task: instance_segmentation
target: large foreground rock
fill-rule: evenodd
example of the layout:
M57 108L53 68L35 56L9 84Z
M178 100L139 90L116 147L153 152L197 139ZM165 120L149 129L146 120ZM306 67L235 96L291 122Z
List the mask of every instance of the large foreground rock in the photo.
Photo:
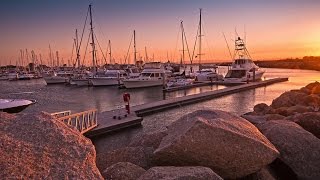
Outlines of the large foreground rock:
M142 168L129 162L119 162L109 167L102 173L104 178L108 180L135 180L140 177L140 176L146 172L147 171Z
M280 160L282 161L292 169L299 179L319 179L320 175L320 139L319 139L310 133L305 130L297 124L293 122L284 120L280 120L276 121L269 121L265 123L257 125L263 133L276 147L280 152Z
M278 97L272 101L271 107L276 109L282 107L288 107L293 106L298 104L302 105L306 105L305 100L305 99L307 95L303 92L296 90L293 90L286 92L282 94Z
M96 156L95 149L91 141L83 136L78 132L67 127L64 123L55 121L44 115L21 114L14 116L5 114L0 112L0 137L1 141L0 148L0 178L19 179L103 179L95 164Z
M160 165L187 166L205 166L210 168L224 178L236 178L245 176L255 172L273 161L279 154L277 150L259 131L256 127L246 120L228 113L221 111L200 110L189 114L183 117L170 125L168 129L168 135L162 141L158 149L154 152L156 163Z
M108 167L116 163L121 162L129 162L139 166L143 168L148 169L151 165L151 159L152 153L154 149L152 148L145 148L141 146L136 146L138 147L126 147L118 149L111 151L106 154L106 167Z
M131 142L130 142L129 146L134 147L140 146L145 147L151 147L155 149L160 145L161 141L167 134L167 130L160 130L160 131L145 133L135 136Z
M154 167L150 169L137 180L222 180L222 178L215 173L209 168L205 167Z
M287 119L288 119L295 122L308 131L320 139L320 112L309 112L305 113L297 114L296 115L288 117Z

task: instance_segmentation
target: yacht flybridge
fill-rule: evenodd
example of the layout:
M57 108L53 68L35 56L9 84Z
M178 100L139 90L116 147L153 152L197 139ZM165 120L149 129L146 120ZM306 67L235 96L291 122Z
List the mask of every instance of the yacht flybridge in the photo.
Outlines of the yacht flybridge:
M239 37L238 37L235 42L235 48L234 61L231 66L223 80L227 83L236 83L234 84L241 83L245 83L249 81L253 81L261 79L265 71L261 70L252 60L246 48L244 41Z

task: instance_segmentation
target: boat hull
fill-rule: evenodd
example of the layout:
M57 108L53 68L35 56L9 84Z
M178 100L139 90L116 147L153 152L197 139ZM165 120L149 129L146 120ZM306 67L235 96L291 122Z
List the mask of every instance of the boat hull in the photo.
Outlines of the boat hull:
M14 113L18 113L22 111L28 107L29 106L37 102L34 100L8 100L7 104L3 103L0 104L0 110L1 112Z
M233 83L244 83L249 81L251 81L249 82L254 81L253 76L254 75L250 75L250 78L249 78L245 76L241 78L224 78L223 82L224 80L224 82L232 84ZM264 73L264 71L262 72L256 72L255 77L255 81L257 80L261 80L262 77Z
M141 88L146 87L161 86L163 85L163 81L162 79L160 80L134 80L128 79L130 80L124 80L123 83L126 88Z
M44 77L44 81L45 80L47 84L63 84L68 82L68 78L60 77Z
M117 78L113 79L111 78L104 78L98 77L96 78L92 78L90 79L93 86L110 86L121 85L123 84L122 80L118 80Z
M75 85L80 86L88 86L89 84L89 79L73 79L71 80Z
M204 82L213 81L217 81L223 79L223 76L221 75L216 74L212 75L198 74L196 77L196 81L199 82Z

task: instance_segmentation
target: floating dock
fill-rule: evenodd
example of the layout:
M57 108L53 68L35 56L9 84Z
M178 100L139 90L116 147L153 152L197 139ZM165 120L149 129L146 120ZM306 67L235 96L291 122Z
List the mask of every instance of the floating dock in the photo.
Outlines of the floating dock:
M219 97L239 92L265 86L276 83L288 81L288 78L273 78L275 79L264 80L266 81L253 82L249 82L251 83L241 85L229 87L222 89L206 92L198 94L190 95L182 97L159 101L156 102L139 105L132 107L132 111L136 112L137 116L141 116L155 112L158 112L166 109L194 103Z
M120 117L117 112L113 111L109 111L103 112L98 114L98 126L91 130L85 133L86 138L87 137L92 137L112 132L116 131L130 127L137 126L141 125L141 121L144 119L142 117L138 117L134 112L125 116L125 114L126 114L124 109L120 109L121 113Z
M253 82L236 86L228 87L223 89L201 93L199 94L190 95L182 97L175 98L148 103L131 107L132 113L126 117L119 120L113 118L116 110L104 112L98 115L98 126L93 129L85 134L86 136L91 137L114 131L128 127L140 125L142 120L141 116L142 116L156 112L162 111L167 109L181 106L211 99L243 91L265 86L277 83L288 81L288 78L273 78L275 79L264 80L266 81ZM121 113L125 111L124 109L120 109Z
M184 86L171 87L165 88L162 90L165 92L171 92L180 90L189 89L191 88L204 86L213 85L217 82L214 81L212 82L208 81L210 82L200 82Z

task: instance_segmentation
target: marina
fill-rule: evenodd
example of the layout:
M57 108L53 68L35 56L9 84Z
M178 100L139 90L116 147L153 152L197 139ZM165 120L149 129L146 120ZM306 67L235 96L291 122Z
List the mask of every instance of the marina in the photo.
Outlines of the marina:
M186 2L166 1L86 1L68 2L60 0L41 2L3 0L0 12L4 26L0 28L1 43L0 54L0 165L0 177L7 179L104 179L120 180L195 179L203 180L247 179L320 179L320 83L319 28L316 22L320 3L296 1L289 2L275 1L262 2L246 1L190 1ZM302 16L291 12L301 12Z

